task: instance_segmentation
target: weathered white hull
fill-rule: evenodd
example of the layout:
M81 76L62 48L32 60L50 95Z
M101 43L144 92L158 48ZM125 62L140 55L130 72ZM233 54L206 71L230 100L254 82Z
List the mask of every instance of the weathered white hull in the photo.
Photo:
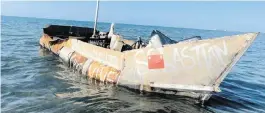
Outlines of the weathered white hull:
M144 48L121 52L115 51L97 46L74 39L69 39L66 41L51 45L48 43L51 39L48 35L43 35L39 43L44 47L51 50L54 53L59 55L64 61L69 63L83 74L103 82L111 82L119 85L150 92L168 93L193 97L204 101L209 99L212 93L220 91L218 87L223 80L234 65L248 48L255 39L258 33L250 33L246 34L216 38L187 42L180 42L176 44L166 45L160 48Z

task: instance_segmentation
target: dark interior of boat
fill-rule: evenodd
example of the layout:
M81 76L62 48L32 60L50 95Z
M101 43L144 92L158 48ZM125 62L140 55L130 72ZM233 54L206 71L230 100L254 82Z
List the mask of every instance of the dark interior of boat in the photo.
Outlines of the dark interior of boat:
M58 37L62 39L66 39L70 37L68 36L72 36L78 38L80 40L84 41L88 41L89 38L92 37L94 28L83 27L71 26L54 25L50 25L48 26L44 28L43 27L43 32L48 35L54 37ZM99 34L99 31L96 31L97 34Z
M83 27L73 26L53 25L49 25L44 28L43 29L44 34L46 34L50 36L53 40L51 43L57 42L59 40L65 40L69 38L74 38L94 45L106 48L112 49L113 47L109 47L112 45L113 41L110 40L114 40L113 38L109 36L109 32L101 32L97 30L95 31L95 35L93 35L94 28ZM181 40L177 41L171 39L159 31L157 30L153 30L149 39L150 40L142 40L140 36L136 41L135 41L123 39L122 40L120 38L118 42L123 42L121 43L115 43L114 48L113 50L121 51L123 51L142 48L148 46L153 46L158 47L169 44L174 44L182 41L201 40L201 36L195 36ZM119 49L114 49L118 47Z

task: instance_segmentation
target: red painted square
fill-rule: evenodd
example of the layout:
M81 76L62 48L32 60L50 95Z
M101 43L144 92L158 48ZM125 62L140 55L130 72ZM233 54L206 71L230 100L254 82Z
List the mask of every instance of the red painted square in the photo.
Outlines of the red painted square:
M148 58L148 68L151 69L159 69L164 68L164 62L163 55L159 55L161 54L157 55L149 55Z

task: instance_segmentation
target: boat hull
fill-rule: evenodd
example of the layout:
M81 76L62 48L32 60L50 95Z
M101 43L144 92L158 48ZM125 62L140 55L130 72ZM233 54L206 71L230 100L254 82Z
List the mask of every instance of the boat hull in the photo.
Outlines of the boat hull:
M182 95L196 98L202 101L208 100L213 93L220 91L219 86L231 69L248 48L255 39L258 33L247 33L249 34L236 35L210 39L186 42L180 42L175 44L165 45L160 48L144 48L121 52L115 51L97 46L75 39L69 39L58 42L54 44L51 44L52 38L44 33L40 40L40 45L45 48L48 49L61 58L72 67L84 75L88 76L91 78L104 82L109 82L118 85L149 92L154 92L170 94Z

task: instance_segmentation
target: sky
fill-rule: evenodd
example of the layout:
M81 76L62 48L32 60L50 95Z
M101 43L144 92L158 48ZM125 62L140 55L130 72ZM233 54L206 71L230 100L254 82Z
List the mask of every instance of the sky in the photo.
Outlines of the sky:
M99 8L99 17L98 21L103 22L108 22L132 24L143 25L166 26L170 27L187 28L204 29L215 30L213 29L222 30L232 31L253 32L265 32L265 2L218 2L182 2L174 1L176 2L148 1L144 2L138 1L129 2L119 1L101 1ZM42 18L59 19L73 20L90 21L94 21L96 3L95 1L75 2L74 1L62 2L47 1L43 2L37 1L39 2L15 2L1 1L1 15L9 16L32 17Z

